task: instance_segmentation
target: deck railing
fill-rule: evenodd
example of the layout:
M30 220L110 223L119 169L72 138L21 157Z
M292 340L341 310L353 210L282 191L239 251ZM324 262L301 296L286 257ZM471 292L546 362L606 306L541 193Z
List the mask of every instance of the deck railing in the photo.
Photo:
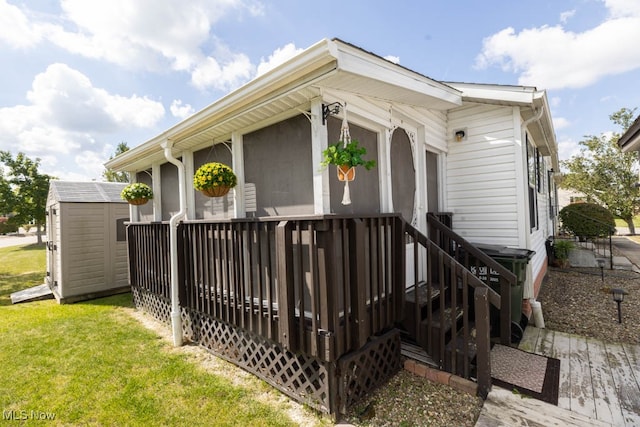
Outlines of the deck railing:
M443 296L438 314L428 311L429 321L443 325L458 317L447 317L447 308L462 310L462 322L451 324L451 332L435 332L430 328L425 339L445 362L443 368L469 378L472 374L470 361L476 351L480 390L487 390L490 383L488 314L490 305L504 307L504 299L486 286L457 260L397 215L331 216L277 219L265 218L220 221L188 221L178 224L180 303L188 312L201 314L248 331L278 344L293 353L302 353L326 362L334 362L347 353L361 348L373 337L398 326L404 317L414 315L405 311L405 291L409 281L416 285L426 278L428 293L437 288ZM168 299L170 286L168 223L134 224L128 226L131 285ZM413 242L413 259L407 259L407 242ZM414 277L407 278L407 261L414 266ZM418 264L424 265L429 273L419 272ZM475 324L476 336L472 336L470 322ZM446 347L451 342L454 350L448 353Z

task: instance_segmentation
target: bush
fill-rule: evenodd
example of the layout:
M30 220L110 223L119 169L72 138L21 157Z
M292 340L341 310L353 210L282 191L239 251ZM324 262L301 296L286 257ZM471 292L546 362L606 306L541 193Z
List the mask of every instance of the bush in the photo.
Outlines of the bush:
M10 220L6 221L0 221L0 235L4 234L13 233L17 232L19 229L19 225L14 222Z
M565 260L569 258L569 253L574 247L573 242L568 240L556 240L554 243L554 253L556 258L560 260Z
M607 236L615 231L615 222L613 214L603 207L599 205L591 203L574 203L563 208L559 213L560 218L564 228L572 233L581 239Z

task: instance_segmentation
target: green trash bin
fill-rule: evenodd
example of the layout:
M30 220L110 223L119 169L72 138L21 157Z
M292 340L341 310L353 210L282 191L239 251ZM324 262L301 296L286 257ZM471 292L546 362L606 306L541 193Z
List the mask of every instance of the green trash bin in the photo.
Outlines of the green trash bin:
M523 286L527 276L527 266L535 252L531 250L518 248L510 248L505 246L493 245L484 245L480 244L475 246L516 275L516 283L512 284L511 291L511 319L513 327L512 334L515 341L521 339L522 329L522 314ZM498 283L499 274L492 269L489 273L489 283L493 290L500 294L500 289Z

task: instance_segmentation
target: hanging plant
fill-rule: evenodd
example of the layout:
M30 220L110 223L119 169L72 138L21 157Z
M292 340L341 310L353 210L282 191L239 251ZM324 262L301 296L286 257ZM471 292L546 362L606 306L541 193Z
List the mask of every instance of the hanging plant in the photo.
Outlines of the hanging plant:
M344 181L352 181L355 177L355 167L362 166L369 170L376 166L376 161L362 159L367 152L366 148L359 146L358 140L352 140L346 144L342 141L329 145L323 152L323 159L321 163L321 167L326 167L330 164L336 165L339 180Z
M149 186L143 183L133 183L128 185L122 190L121 195L121 199L126 200L129 204L136 205L141 205L146 204L148 200L153 199L153 192Z
M237 177L231 168L224 164L215 162L205 164L198 168L194 176L193 183L195 189L200 191L208 197L220 197L226 195L230 189L237 185Z

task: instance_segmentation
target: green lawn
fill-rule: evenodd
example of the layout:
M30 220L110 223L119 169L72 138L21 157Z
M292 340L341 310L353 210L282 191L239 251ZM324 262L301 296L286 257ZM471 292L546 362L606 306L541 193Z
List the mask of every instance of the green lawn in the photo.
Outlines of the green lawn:
M233 385L229 380L205 370L186 354L173 350L169 343L144 327L126 312L131 309L131 294L126 294L70 305L59 305L52 300L10 306L9 293L41 283L45 272L45 247L33 245L0 249L0 407L3 421L9 418L27 418L27 424L42 424L34 418L55 414L55 419L46 425L187 425L192 426L231 425L246 426L297 425L284 413L290 404L286 401L272 404L262 403L255 397L272 389L257 379L245 387ZM319 418L318 424L327 423Z
M619 218L615 218L615 223L617 227L628 227L627 222ZM640 227L640 216L636 216L633 221L635 226L636 227Z

